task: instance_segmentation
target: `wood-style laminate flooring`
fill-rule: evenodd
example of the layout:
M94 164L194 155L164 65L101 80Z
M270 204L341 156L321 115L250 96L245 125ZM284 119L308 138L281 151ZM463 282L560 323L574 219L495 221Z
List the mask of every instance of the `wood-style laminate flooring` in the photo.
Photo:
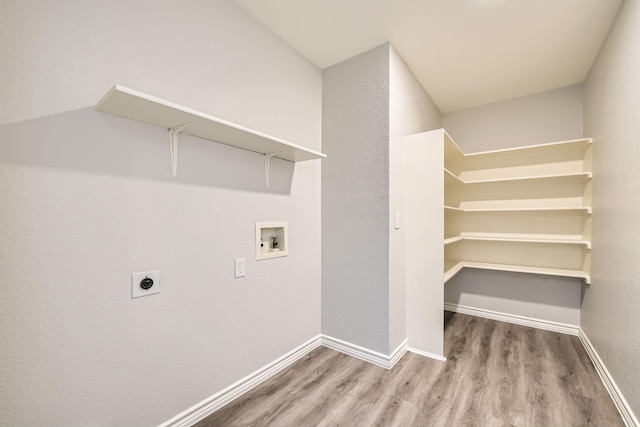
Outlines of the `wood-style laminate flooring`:
M323 347L316 349L261 385L199 422L196 426L518 426L625 426L584 349L576 337L481 318L446 312L445 317L445 363L407 352L391 371Z

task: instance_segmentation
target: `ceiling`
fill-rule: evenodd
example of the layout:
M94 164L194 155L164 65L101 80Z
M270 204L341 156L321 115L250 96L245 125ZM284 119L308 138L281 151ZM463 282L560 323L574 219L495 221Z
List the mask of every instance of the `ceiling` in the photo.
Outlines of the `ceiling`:
M390 41L443 112L449 112L583 82L623 0L233 0L241 6L314 64L323 69L384 43Z

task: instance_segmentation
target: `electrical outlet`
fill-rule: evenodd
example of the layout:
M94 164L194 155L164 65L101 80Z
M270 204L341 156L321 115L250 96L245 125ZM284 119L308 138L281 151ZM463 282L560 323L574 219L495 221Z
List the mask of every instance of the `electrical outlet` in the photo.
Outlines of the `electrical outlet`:
M235 278L244 277L245 275L245 258L239 258L235 259Z
M160 283L159 270L153 270L155 271L150 271L134 273L131 274L131 297L135 298L160 293Z

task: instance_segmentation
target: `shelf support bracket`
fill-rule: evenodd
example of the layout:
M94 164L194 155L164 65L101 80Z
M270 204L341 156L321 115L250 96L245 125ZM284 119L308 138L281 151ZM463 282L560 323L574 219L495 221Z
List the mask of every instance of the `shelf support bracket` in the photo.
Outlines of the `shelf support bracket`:
M264 156L265 175L266 181L266 187L269 188L270 178L270 162L271 158L281 153L282 152L275 152L271 153L265 153Z
M170 147L172 167L172 171L174 178L177 174L177 170L178 148L178 139L179 133L183 131L187 126L192 123L189 122L170 128L169 129Z

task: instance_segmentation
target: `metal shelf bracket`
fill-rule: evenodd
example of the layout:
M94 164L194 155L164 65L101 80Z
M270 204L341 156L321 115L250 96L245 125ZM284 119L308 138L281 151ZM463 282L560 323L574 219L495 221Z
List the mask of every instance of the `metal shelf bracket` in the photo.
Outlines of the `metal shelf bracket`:
M171 155L172 171L174 178L177 174L178 147L178 139L179 133L189 125L192 123L188 122L171 128L169 128L170 147Z
M269 188L270 174L270 162L271 158L282 152L274 152L272 153L265 153L264 156L265 173L266 183L266 187Z

